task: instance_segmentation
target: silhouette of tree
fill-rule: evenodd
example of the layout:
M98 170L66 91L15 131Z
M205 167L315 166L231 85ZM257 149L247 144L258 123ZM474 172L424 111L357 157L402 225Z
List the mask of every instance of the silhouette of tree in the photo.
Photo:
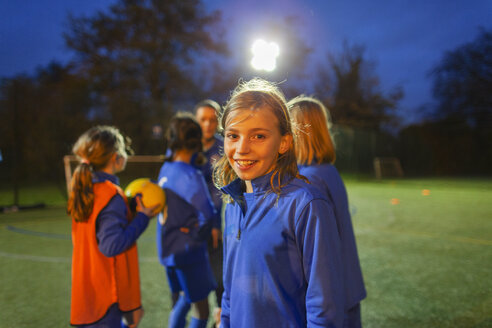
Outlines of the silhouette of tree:
M478 36L472 41L444 54L439 64L432 70L431 75L434 79L433 91L438 103L435 114L436 118L441 119L445 118L460 121L464 120L472 126L480 130L490 129L492 119L492 31L481 29Z
M28 76L22 75L12 79L3 78L0 83L0 115L2 118L0 121L0 147L3 159L2 163L1 178L14 183L19 180L23 173L19 165L23 159L23 152L25 141L24 126L25 117L30 116L23 108L33 107L33 102L29 95L32 95L35 87L33 82ZM14 201L17 203L18 199Z
M99 12L92 17L69 18L69 29L64 35L69 48L75 51L77 69L92 83L93 116L112 122L131 136L150 136L152 125L156 123L165 123L178 103L195 103L194 94L200 94L206 86L201 83L200 75L208 73L198 67L197 63L211 58L211 54L226 55L227 49L221 39L222 33L218 25L221 18L219 12L207 13L199 0L182 1L178 0L120 0L109 8L108 12ZM146 138L137 141L140 152L152 153Z
M383 125L396 124L394 112L398 102L403 97L403 90L397 86L389 95L384 95L380 89L380 81L373 71L373 64L367 61L364 56L365 47L356 45L352 47L345 43L341 54L337 56L332 54L327 54L329 66L321 66L318 72L315 92L330 110L334 123L358 127L379 129Z
M439 64L435 66L430 75L434 78L433 93L438 102L428 122L411 126L402 131L400 139L408 144L408 140L425 142L429 156L418 151L413 151L407 148L406 160L421 163L425 161L429 161L428 170L433 174L481 174L490 175L490 161L492 154L492 32L482 29L474 40L444 54Z
M69 67L65 67L52 61L47 67L39 68L35 76L27 76L23 75L8 79L3 79L0 88L0 109L1 121L0 146L4 151L4 158L14 175L18 175L23 179L38 179L62 177L62 156L70 152L71 145L79 134L90 126L91 122L87 118L87 113L90 106L88 85L86 80L71 73Z

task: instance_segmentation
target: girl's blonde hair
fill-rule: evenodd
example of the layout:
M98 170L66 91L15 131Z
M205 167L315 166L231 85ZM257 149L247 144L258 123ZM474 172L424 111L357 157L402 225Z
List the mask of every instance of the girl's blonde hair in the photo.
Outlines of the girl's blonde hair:
M297 163L301 165L310 165L314 162L317 164L328 163L333 164L336 158L335 149L329 130L331 126L331 122L329 113L325 106L317 99L302 95L289 101L288 104L290 114L298 129L295 140Z
M73 153L81 160L76 168L72 176L68 203L67 208L67 213L73 217L75 221L80 222L86 221L92 212L94 202L94 198L92 176L92 171L98 171L106 167L115 152L125 157L127 153L132 154L132 150L129 147L131 140L123 136L117 128L110 126L96 126L82 134L72 148Z
M259 78L256 78L246 82L240 82L232 93L230 98L219 116L220 129L225 130L236 111L245 110L257 111L265 108L269 108L277 118L279 130L281 135L292 135L292 127L285 98L281 90L275 84ZM281 154L278 158L271 177L270 184L273 192L280 194L281 188L285 177L300 177L298 172L295 155L295 149L292 143L286 153ZM233 169L230 165L226 154L224 154L214 167L214 181L216 186L220 188L232 182L238 177Z

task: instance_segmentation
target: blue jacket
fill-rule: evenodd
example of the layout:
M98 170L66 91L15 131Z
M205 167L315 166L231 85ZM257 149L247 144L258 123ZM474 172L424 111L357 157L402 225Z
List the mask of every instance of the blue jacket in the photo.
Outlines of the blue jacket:
M210 194L217 214L212 223L213 228L221 229L221 219L220 215L222 206L222 194L216 187L213 181L213 164L221 158L223 151L223 141L222 137L216 135L214 144L207 150L203 152L207 159L207 163L202 166L197 167L201 170L204 177Z
M324 193L332 203L341 241L342 251L342 259L344 270L343 274L344 280L345 292L346 310L351 308L357 304L366 297L366 292L364 284L357 251L356 243L349 210L347 193L343 182L336 168L330 164L320 164L322 165L299 166L300 174L306 177L310 182Z
M224 292L222 302L222 327L230 327L232 322L234 328L249 327L261 328L302 327L342 327L344 304L340 242L332 208L330 204L318 190L298 179L291 180L282 190L280 197L270 191L270 173L252 181L253 193L243 193L243 182L237 179L222 190L232 196L234 202L226 206L224 237Z
M167 199L167 209L164 214L159 214L157 222L157 233L156 238L158 254L161 264L168 266L178 266L200 260L207 254L206 241L210 234L211 222L215 215L215 211L207 188L201 172L189 164L182 162L165 162L161 168L158 180L158 184L165 190ZM189 233L181 232L181 228L189 228ZM160 223L165 221L164 226Z

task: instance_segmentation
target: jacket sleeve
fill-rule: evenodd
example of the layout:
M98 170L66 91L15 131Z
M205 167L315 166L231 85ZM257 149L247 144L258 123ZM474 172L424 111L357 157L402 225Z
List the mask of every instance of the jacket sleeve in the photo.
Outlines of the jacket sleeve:
M227 265L228 267L227 258L227 236L224 235L228 232L224 230L223 247L223 259L224 263L223 274L223 285L224 289L222 297L221 306L221 323L220 328L230 328L230 299L229 295L230 285L230 280L226 279ZM227 206L226 209L226 213L225 217L227 217ZM226 230L227 228L223 229Z
M188 201L196 208L199 214L198 217L200 228L199 233L202 238L206 240L210 235L212 225L215 219L217 214L214 206L207 186L203 176L198 170L197 172L195 183L196 187L190 190L189 197L190 197Z
M211 222L215 217L216 213L215 209L213 205L209 191L205 181L202 174L197 171L196 179L195 183L196 187L190 188L188 194L190 199L187 199L203 216L202 220L209 221Z
M343 322L344 308L343 283L340 240L332 208L326 200L316 199L308 203L301 213L296 225L296 237L302 256L304 274L307 281L306 304L307 327L341 327Z
M150 219L145 214L138 212L134 219L129 222L126 216L127 208L124 199L119 195L115 195L104 209L99 214L96 220L96 234L99 249L106 257L112 257L122 253L135 243L139 236L144 232L148 225Z

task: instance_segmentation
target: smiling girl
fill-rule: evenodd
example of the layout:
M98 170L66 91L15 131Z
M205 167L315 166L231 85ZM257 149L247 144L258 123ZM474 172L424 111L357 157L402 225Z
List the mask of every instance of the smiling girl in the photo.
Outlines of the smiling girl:
M284 96L275 85L259 78L238 85L225 107L220 120L224 133L224 155L217 164L215 171L216 183L226 195L225 229L224 234L224 293L222 301L222 327L248 327L341 327L343 319L343 290L340 242L332 208L325 197L300 178L297 168L291 124Z

